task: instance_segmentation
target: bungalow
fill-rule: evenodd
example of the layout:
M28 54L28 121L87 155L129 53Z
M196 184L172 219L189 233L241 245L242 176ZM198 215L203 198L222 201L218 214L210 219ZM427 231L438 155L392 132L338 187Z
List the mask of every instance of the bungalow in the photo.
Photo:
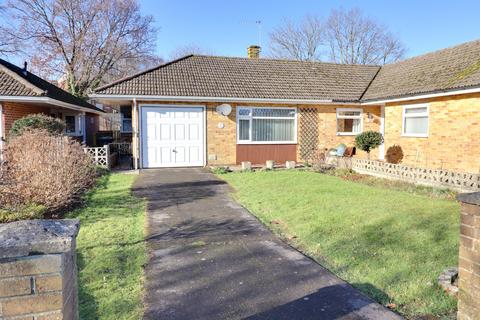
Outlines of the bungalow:
M98 116L104 112L84 100L74 96L52 84L47 81L40 78L27 70L27 64L23 69L12 64L4 60L0 59L0 150L14 121L29 114L42 113L63 119L66 123L66 134L71 136L87 144L94 144L95 132L98 131Z
M341 143L353 145L355 136L365 130L381 131L386 141L374 154L376 159L428 168L439 168L472 173L479 172L480 132L480 40L467 43L384 66L366 65L349 65L329 63L292 61L259 58L259 47L249 47L248 58L239 58L190 55L114 82L100 88L90 97L97 102L110 105L125 113L125 127L131 129L135 165L141 168L186 166L225 165L237 164L246 160L259 164L269 159L281 162L289 160L306 161L318 150L334 147ZM357 157L365 157L365 153L359 152Z

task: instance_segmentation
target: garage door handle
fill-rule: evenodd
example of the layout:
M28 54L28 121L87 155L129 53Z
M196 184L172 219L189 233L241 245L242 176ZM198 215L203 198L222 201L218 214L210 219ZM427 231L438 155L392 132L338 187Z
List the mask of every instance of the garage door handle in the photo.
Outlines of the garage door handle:
M173 148L172 152L176 153L178 152L174 149Z

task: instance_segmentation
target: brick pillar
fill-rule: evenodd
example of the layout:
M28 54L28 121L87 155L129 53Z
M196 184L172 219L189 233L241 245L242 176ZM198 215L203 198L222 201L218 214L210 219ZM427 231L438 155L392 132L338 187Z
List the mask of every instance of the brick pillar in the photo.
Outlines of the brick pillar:
M459 279L458 312L458 320L480 320L480 192L475 193L461 194L456 197L461 203L461 222L459 260Z
M19 319L40 320L78 320L78 302L75 245L75 241L79 228L79 220L33 220L31 221L22 221L4 224L0 224L0 319L7 320Z

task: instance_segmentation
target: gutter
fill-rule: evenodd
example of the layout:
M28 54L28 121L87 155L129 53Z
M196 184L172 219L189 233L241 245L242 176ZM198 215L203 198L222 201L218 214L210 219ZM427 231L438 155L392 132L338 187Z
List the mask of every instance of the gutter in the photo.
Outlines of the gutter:
M72 104L68 103L58 100L47 97L42 97L20 96L0 96L0 101L16 102L43 103L63 107L69 109L101 115L105 113L104 111L92 109Z
M238 103L270 103L293 104L327 104L350 105L359 105L359 102L339 102L329 99L281 99L259 98L246 98L224 97L209 97L187 96L166 96L144 95L114 95L94 94L90 94L88 98L95 99L122 100L130 100L136 99L139 101L164 101L173 102L177 101L184 102L220 102L227 103L225 102Z
M471 89L464 89L449 91L445 91L434 93L428 94L412 95L404 97L386 99L380 100L376 100L361 102L361 105L375 105L388 103L395 102L400 102L414 100L434 98L448 96L463 94L480 93L480 88L473 88Z

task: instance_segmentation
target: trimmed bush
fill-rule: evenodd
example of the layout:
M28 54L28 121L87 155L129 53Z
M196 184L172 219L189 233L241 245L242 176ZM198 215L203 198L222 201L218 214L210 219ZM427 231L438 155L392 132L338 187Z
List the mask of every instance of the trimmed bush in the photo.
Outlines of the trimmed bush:
M367 152L369 159L370 157L370 152L371 150L376 148L382 144L383 142L383 137L381 133L374 131L365 131L355 137L355 146L361 150Z
M60 135L52 135L44 129L36 129L32 130L25 130L21 135L12 137L6 147L4 155L5 160L3 181L0 187L0 207L7 211L16 213L25 212L25 214L17 214L18 218L28 217L27 207L33 204L44 207L44 214L53 217L59 217L66 211L82 201L85 193L93 186L96 176L95 168L90 159L84 152L82 146L72 138Z
M51 134L61 134L65 131L66 126L65 122L60 119L51 117L43 114L31 114L19 119L14 122L10 131L10 136L16 136L21 135L24 131L34 129L42 129Z

